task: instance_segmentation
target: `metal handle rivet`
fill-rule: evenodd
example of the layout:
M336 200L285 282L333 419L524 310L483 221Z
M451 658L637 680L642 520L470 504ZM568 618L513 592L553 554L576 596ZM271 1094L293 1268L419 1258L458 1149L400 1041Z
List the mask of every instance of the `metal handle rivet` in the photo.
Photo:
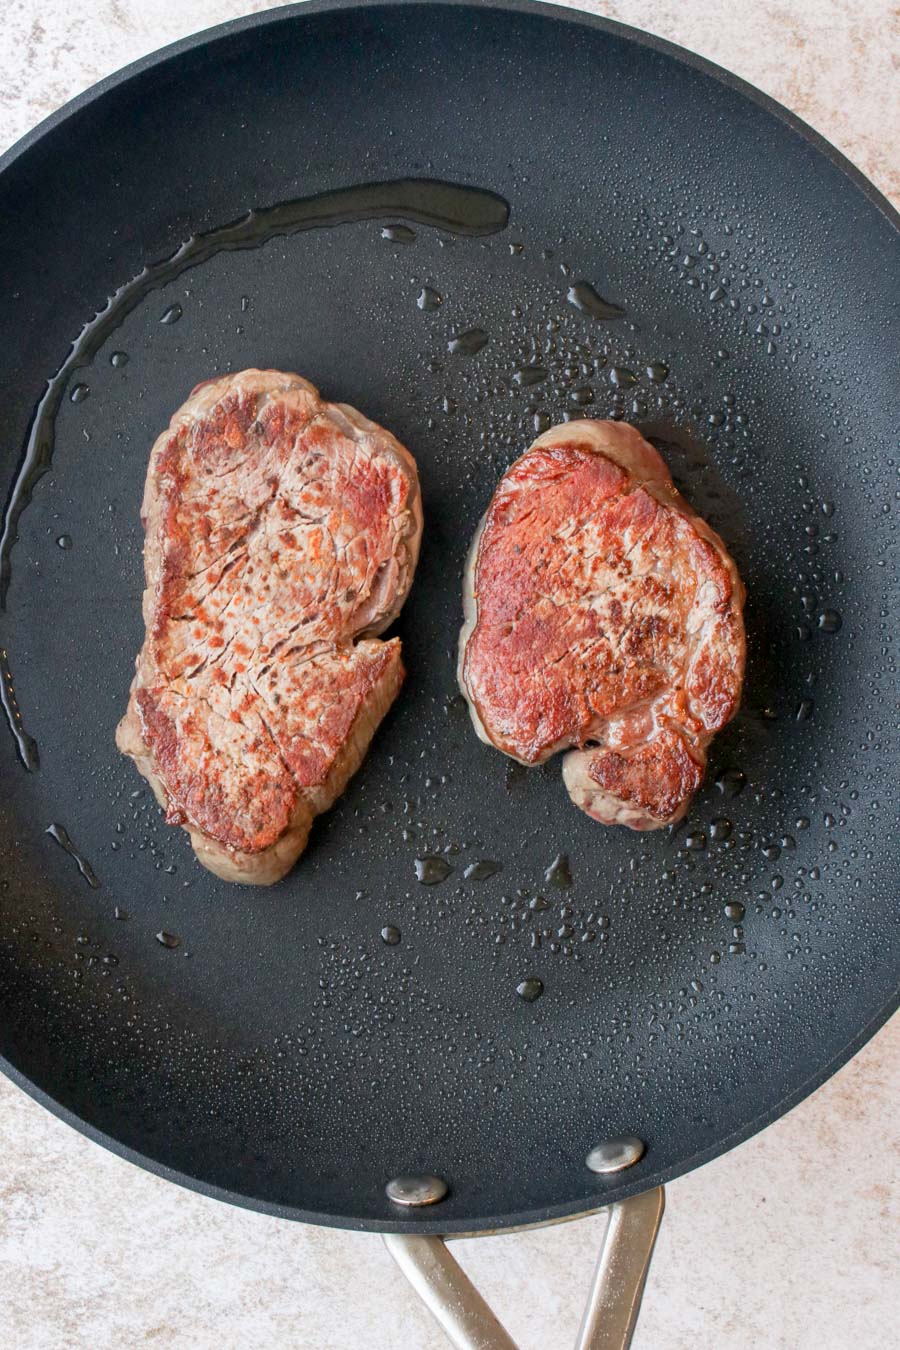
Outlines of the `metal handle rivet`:
M414 1208L434 1204L442 1200L448 1193L448 1185L441 1177L427 1174L420 1176L403 1175L390 1180L385 1188L387 1196L392 1203L405 1207Z
M643 1141L634 1136L624 1136L604 1141L591 1149L586 1158L586 1165L589 1170L597 1174L604 1175L615 1174L628 1168L638 1162L645 1152L646 1147Z

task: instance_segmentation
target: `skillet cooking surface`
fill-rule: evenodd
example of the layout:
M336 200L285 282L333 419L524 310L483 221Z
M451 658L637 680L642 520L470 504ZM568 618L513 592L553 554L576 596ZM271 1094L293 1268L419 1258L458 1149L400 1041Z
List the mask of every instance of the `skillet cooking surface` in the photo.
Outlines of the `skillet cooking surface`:
M509 227L476 239L413 223L411 240L381 237L400 215L326 228L215 256L146 296L77 376L90 396L61 402L53 461L21 518L0 640L40 771L24 770L11 735L0 737L0 1046L14 1078L59 1113L120 1152L199 1189L288 1216L362 1227L399 1226L382 1187L397 1172L438 1171L453 1193L421 1229L450 1232L571 1214L668 1178L729 1147L807 1093L880 1026L894 999L897 853L896 624L895 277L898 240L888 207L838 156L759 96L660 43L564 10L413 6L276 11L180 44L88 94L5 158L0 183L2 481L12 485L36 402L82 326L120 285L190 236L291 197L414 176L472 185L507 199ZM399 624L409 681L343 800L316 825L307 856L269 892L233 888L202 871L112 741L142 636L140 498L151 442L198 379L253 364L298 371L392 429L417 455L427 512L422 565ZM454 663L463 555L500 472L533 438L535 416L622 414L659 438L681 489L727 540L747 585L750 658L744 710L712 746L708 780L679 830L642 835L595 826L568 803L557 762L528 774L477 741L456 693ZM594 1179L582 1165L589 1146L622 1131L643 1137L648 1153L623 1182ZM597 320L567 302L567 288L584 279L626 316ZM418 882L414 860L438 854L454 869L440 884ZM95 889L47 829L60 824L96 873ZM447 351L452 335L477 326L489 339L475 355ZM543 383L521 386L512 373L530 363L549 372ZM535 976L544 996L523 1002L515 986ZM489 877L465 875L481 859L503 864ZM417 305L423 286L443 297L436 309Z

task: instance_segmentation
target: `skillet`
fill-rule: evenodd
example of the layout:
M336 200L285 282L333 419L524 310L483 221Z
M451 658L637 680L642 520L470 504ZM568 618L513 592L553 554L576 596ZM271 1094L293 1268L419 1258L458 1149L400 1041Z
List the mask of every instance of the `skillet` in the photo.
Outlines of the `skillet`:
M239 20L138 62L56 114L0 160L0 416L9 572L0 630L5 708L16 734L0 742L0 1036L4 1070L48 1107L114 1151L204 1193L286 1217L371 1230L452 1234L547 1222L646 1192L738 1143L801 1099L853 1054L896 1007L896 336L897 217L868 182L796 118L708 63L608 21L532 4L312 4ZM235 889L201 872L112 743L141 635L140 497L150 442L198 379L251 364L297 370L391 428L417 455L427 527L418 579L398 625L410 678L363 767L291 876L267 893ZM747 584L750 657L743 713L712 745L708 780L681 829L643 837L594 825L569 806L557 768L524 774L475 740L455 690L453 657L464 552L500 473L543 423L582 409L630 419L658 440L684 493L726 539ZM418 195L340 222L212 255L171 277L145 278L56 385L49 423L34 411L84 325L141 270L256 208L412 178ZM506 224L422 208L423 180L469 186L509 205ZM402 1213L384 1191L398 1173L439 1173L450 1191L436 1208ZM590 1147L635 1134L646 1151L625 1173L599 1177L583 1165ZM625 313L598 319L566 299L579 280ZM435 885L419 882L415 861L439 856L453 869ZM478 353L449 352L451 338L476 326L489 336ZM521 387L513 371L528 363L548 369L543 385ZM544 985L534 1003L515 993L531 977ZM435 309L418 306L424 286L442 297Z

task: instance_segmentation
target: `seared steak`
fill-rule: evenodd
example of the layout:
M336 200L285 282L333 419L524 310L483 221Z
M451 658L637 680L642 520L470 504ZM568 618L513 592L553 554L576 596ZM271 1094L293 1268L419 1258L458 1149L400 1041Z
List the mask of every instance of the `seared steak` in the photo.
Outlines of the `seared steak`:
M721 539L678 495L662 457L628 424L603 421L574 421L547 431L504 474L473 543L466 575L459 677L479 737L526 765L538 764L565 747L576 747L563 760L563 777L572 800L596 820L648 830L679 820L703 777L708 742L738 709L744 668L743 585Z
M313 386L294 374L249 370L198 385L151 450L142 514L145 531L145 638L117 743L150 782L170 821L187 829L200 862L225 879L266 885L283 877L303 851L313 818L332 804L358 767L403 678L399 640L375 640L398 614L412 581L423 526L415 460L392 435L345 405L324 403Z

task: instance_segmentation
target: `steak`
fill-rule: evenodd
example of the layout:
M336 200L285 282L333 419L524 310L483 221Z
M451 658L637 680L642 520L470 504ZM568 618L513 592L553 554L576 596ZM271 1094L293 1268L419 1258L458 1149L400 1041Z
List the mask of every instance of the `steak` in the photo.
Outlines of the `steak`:
M304 849L313 818L330 807L356 770L404 678L400 640L376 640L399 612L413 579L423 524L414 458L392 435L346 405L324 403L313 386L295 374L248 370L199 384L151 449L142 513L145 535L144 640L117 742L151 784L169 822L187 829L199 861L226 880L267 885L282 878Z
M681 498L660 455L633 427L615 421L574 421L547 431L505 473L475 536L466 570L458 679L480 738L526 765L539 764L562 749L573 747L563 761L563 778L572 801L598 821L646 830L681 819L702 779L710 738L733 716L739 704L745 661L742 581L721 539Z

